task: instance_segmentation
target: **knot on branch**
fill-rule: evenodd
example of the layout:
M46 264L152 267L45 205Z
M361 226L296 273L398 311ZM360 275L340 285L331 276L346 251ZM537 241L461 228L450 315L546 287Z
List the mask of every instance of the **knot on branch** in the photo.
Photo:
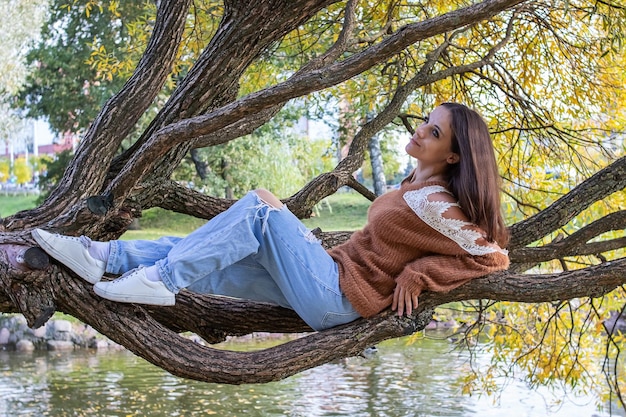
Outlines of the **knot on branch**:
M94 196L87 198L86 203L87 207L91 213L98 215L103 215L107 213L109 209L113 208L113 195L110 193L102 195Z

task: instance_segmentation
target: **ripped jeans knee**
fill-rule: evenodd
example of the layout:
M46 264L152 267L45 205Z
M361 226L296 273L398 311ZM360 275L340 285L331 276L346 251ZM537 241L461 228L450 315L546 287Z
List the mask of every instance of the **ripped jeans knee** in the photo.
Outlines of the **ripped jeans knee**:
M270 206L281 209L284 205L274 194L269 191L265 189L257 189L253 191L260 199Z

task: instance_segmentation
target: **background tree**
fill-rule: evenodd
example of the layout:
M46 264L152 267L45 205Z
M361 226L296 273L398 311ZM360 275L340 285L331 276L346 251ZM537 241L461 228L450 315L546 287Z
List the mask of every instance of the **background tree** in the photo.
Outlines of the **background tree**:
M157 9L149 3L107 1L70 2L59 0L50 5L51 13L42 31L41 39L27 55L27 61L33 69L20 93L20 103L28 115L47 118L55 131L80 133L85 130L113 92L118 90L130 75L148 41ZM240 190L250 186L251 180L243 180L246 173L238 175L226 174L231 160L251 159L258 160L259 147L241 145L213 147L208 155L203 158L197 149L192 149L188 158L182 161L172 178L179 181L187 181L214 191L218 183L233 198L232 190ZM157 100L163 102L188 70L219 22L219 3L209 1L195 4L193 11L193 24L186 24L177 60ZM292 125L303 112L302 106L290 106L273 118L273 129L279 138L276 126ZM257 174L284 181L295 177L262 169L266 166L260 162L255 168L265 170ZM279 72L284 65L274 59L265 64L263 74ZM134 130L138 132L147 125L151 112L147 111ZM259 80L250 79L243 84L252 84L243 88L254 88ZM136 138L131 134L121 147L126 147ZM80 82L84 86L78 95L73 87ZM299 183L293 182L289 185L292 189ZM247 138L252 143L259 138ZM274 191L285 192L284 187Z
M15 95L22 85L27 74L24 59L29 43L37 37L40 26L44 18L47 3L36 1L22 1L17 3L7 0L1 0L0 5L5 12L0 16L0 27L12 29L0 31L0 43L2 47L0 51L0 145L8 147L18 141L17 134L23 126L23 122L17 111L12 106L15 100ZM11 177L13 168L9 162L0 161L3 166L0 170L0 182L5 182ZM15 22L23 22L17 26Z
M88 127L108 99L123 86L125 79L115 76L119 73L127 74L131 64L128 60L117 57L115 53L124 49L131 38L127 23L136 21L145 11L144 3L126 1L101 3L94 1L75 1L57 0L50 3L48 19L41 30L41 41L26 55L26 62L33 69L28 75L20 98L28 116L36 118L45 116L54 132L80 132ZM102 61L107 62L106 71L102 71Z
M181 331L193 331L210 343L255 331L296 332L310 330L290 311L267 305L180 292L174 307L151 307L113 303L97 298L86 284L55 263L41 271L19 269L0 251L0 311L23 313L32 327L43 324L55 310L71 314L154 364L182 377L225 383L262 382L279 379L332 360L353 355L382 340L414 333L429 323L435 307L453 301L475 300L466 340L485 334L496 348L506 332L523 334L532 327L537 336L515 352L503 350L494 369L501 369L507 352L515 364L524 358L531 375L545 377L534 370L570 367L569 375L589 362L562 348L583 341L574 334L590 334L589 320L599 324L625 299L619 288L626 282L624 248L626 165L623 142L611 142L612 134L623 130L624 91L619 88L619 46L625 9L617 5L576 1L543 3L526 0L488 0L477 3L424 2L420 3L313 0L206 3L202 16L219 16L219 22L202 33L211 33L196 55L179 55L191 9L189 0L160 1L154 21L146 20L151 36L133 72L93 119L59 185L39 207L1 220L0 244L32 245L29 230L41 226L67 234L86 234L96 239L118 238L142 210L156 206L207 219L227 208L233 201L201 193L173 181L172 174L191 150L233 142L268 122L287 102L304 97L310 103L339 103L347 91L376 116L353 131L347 156L332 169L311 179L284 200L297 216L306 216L318 201L347 185L373 199L352 175L363 163L369 139L386 127L411 126L441 100L461 100L481 110L492 127L509 197L506 208L513 238L509 247L512 265L509 271L477 279L448 294L422 294L419 308L411 318L397 318L390 311L261 351L246 353L215 350L178 336ZM523 326L507 318L511 306L490 301L537 303L547 308L534 307L537 319ZM163 102L158 101L181 58L194 60ZM586 321L570 319L572 331L561 334L564 313L577 318L588 304ZM350 233L322 233L323 242L330 247L346 238ZM550 352L548 366L541 362L546 356L527 353L538 345L561 350ZM155 101L160 105L143 130L133 133ZM262 77L263 68L283 62L281 70ZM298 51L299 59L281 60L286 51ZM134 142L120 151L122 142L133 135ZM612 390L624 388L618 373ZM620 341L606 338L608 347Z

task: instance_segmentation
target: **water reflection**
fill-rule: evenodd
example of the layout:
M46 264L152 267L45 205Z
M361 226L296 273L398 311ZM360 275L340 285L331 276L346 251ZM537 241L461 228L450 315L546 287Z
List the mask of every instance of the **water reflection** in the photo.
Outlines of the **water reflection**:
M381 344L377 355L370 359L353 358L319 367L281 381L267 384L234 386L202 383L177 378L126 352L107 352L85 351L69 353L34 353L0 352L0 417L27 416L208 416L349 416L353 417L382 416L508 416L608 416L606 412L596 411L593 399L566 400L559 408L551 409L548 405L562 394L549 398L529 390L521 383L508 385L496 405L491 398L466 397L460 394L460 380L468 358L451 352L446 341L426 340L407 347L406 340L395 340Z

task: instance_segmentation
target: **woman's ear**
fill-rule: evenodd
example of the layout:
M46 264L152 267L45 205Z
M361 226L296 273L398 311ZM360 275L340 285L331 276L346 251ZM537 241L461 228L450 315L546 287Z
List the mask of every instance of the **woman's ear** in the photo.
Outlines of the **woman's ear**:
M458 163L460 160L460 155L454 152L450 154L446 160L447 163L452 165Z

